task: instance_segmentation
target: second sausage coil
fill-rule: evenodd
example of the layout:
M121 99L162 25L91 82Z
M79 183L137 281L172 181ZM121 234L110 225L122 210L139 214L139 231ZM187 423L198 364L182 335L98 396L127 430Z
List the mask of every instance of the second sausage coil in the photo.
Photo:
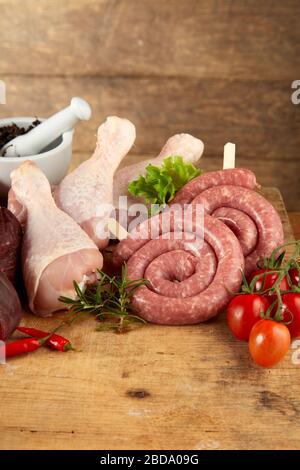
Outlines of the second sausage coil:
M245 259L245 274L247 275L256 268L257 263L260 258L269 257L274 249L283 243L283 229L279 215L272 205L261 195L253 190L257 185L255 175L250 170L242 169L231 169L207 173L193 180L181 189L176 195L173 202L181 205L186 204L203 205L205 212L219 219L230 228L239 240Z

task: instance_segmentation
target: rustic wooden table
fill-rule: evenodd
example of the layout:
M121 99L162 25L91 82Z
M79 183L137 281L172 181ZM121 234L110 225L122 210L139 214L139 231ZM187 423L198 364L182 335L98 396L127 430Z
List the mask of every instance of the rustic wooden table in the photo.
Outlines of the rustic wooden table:
M297 351L292 349L283 362L269 371L256 367L249 358L246 344L234 340L225 326L224 314L216 320L194 327L163 327L150 325L125 335L95 332L94 319L87 319L64 332L82 352L69 352L65 354L43 350L27 356L13 359L5 366L0 366L0 449L243 449L292 449L300 447L300 400L299 396L300 378L300 364L293 363L292 356ZM25 317L25 323L50 328L57 324L57 319L43 320L30 316ZM290 217L295 235L300 239L300 213L291 213ZM286 234L290 226L285 219Z
M294 234L296 239L300 239L300 212L291 212L290 214L289 212L289 217L293 230Z
M298 76L300 51L299 2L292 0L282 2L266 1L224 2L213 0L75 0L68 2L43 0L37 1L0 0L0 61L1 79L7 86L6 106L1 106L1 117L21 115L48 116L67 104L71 96L83 96L92 104L93 119L78 126L74 140L73 167L92 154L97 126L109 115L114 114L130 118L137 127L137 139L126 164L143 154L148 157L157 155L167 138L176 133L188 132L203 139L206 149L200 166L207 170L220 168L224 143L230 140L237 144L238 165L252 168L262 186L279 186L289 210L299 211L300 191L299 179L300 107L291 102L291 84ZM153 449L300 448L300 365L292 363L293 350L279 366L271 370L264 370L252 365L245 345L234 340L225 326L224 314L213 322L191 327L167 328L150 325L124 336L95 332L93 319L86 320L64 332L82 352L57 353L46 350L12 360L0 369L0 448L23 449L110 449L148 448ZM50 328L56 324L57 318L44 321L28 315L25 323ZM291 213L290 218L296 238L300 238L300 213Z

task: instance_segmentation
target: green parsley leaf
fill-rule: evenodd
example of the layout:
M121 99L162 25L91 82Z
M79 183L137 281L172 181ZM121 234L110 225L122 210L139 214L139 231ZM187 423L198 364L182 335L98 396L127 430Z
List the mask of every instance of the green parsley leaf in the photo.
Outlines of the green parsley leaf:
M193 164L185 162L181 156L170 156L165 158L161 167L159 167L149 164L146 168L146 172L145 176L139 176L139 178L129 183L128 190L134 196L144 198L147 203L156 204L163 206L169 202L174 198L176 192L191 180L201 174L201 170L197 169Z

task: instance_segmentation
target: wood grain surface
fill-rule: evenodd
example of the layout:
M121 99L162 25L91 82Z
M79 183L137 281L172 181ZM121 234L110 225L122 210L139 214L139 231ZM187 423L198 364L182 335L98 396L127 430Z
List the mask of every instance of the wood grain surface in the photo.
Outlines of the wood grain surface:
M47 116L66 105L73 95L84 96L93 106L93 120L79 126L75 133L73 167L93 152L97 127L107 115L118 114L132 120L137 128L137 142L124 164L157 154L167 138L177 132L189 132L203 139L206 151L200 165L205 169L220 168L224 143L231 140L237 144L238 165L253 169L262 185L279 187L289 210L300 211L299 151L300 143L300 108L291 103L291 82L299 78L300 38L299 20L300 4L298 0L273 1L243 0L65 0L0 0L0 79L6 82L8 104L0 106L0 117L27 115ZM95 332L95 321L89 318L64 331L81 351L62 354L42 349L28 356L13 359L5 366L0 366L0 449L277 449L300 448L300 365L294 364L291 356L298 351L292 349L283 362L272 370L262 370L251 363L246 344L235 341L225 326L224 313L216 320L194 327L161 327L150 325L126 335ZM283 221L287 240L294 236L279 191L267 188L263 193L277 206ZM59 315L52 319L39 319L26 313L24 323L48 329L57 324ZM300 218L295 213L292 217L296 235L300 239Z
M293 213L289 213L289 219L293 229L294 235L296 240L300 240L300 212L291 212Z
M0 449L221 449L298 449L300 444L300 403L299 392L300 382L299 365L292 363L292 355L298 352L292 349L282 363L270 370L261 369L251 362L245 343L235 341L226 327L223 313L216 320L190 327L165 327L150 325L124 335L95 332L95 320L88 318L63 331L82 352L59 353L43 349L27 356L11 359L6 366L0 366ZM283 220L286 240L293 239L292 230L279 191L265 188L262 193L275 205ZM48 330L57 324L59 315L51 319L39 319L27 313L22 322ZM296 218L298 230L300 226L300 218Z
M300 52L300 31L298 24L300 5L299 0L273 1L245 0L241 1L217 0L78 0L71 1L49 0L0 0L0 79L5 81L7 89L7 104L0 107L0 117L23 115L47 116L66 105L73 95L80 95L89 100L93 108L93 119L89 122L78 126L74 146L76 152L92 152L97 127L107 115L118 114L132 120L137 128L137 142L131 153L155 155L168 137L177 132L190 132L205 142L205 157L217 161L221 157L224 144L228 141L236 142L239 161L255 170L262 185L279 187L284 197L288 210L300 210L299 150L300 146L300 107L291 103L291 83L299 78Z
M57 0L25 0L22 4L17 0L0 0L1 12L1 72L5 74L37 74L43 76L68 75L137 76L215 78L221 80L234 78L276 80L289 79L296 72L300 53L298 19L300 8L298 0L273 1L245 0L241 1L221 0L94 0L61 1ZM12 55L18 57L18 69L11 59Z

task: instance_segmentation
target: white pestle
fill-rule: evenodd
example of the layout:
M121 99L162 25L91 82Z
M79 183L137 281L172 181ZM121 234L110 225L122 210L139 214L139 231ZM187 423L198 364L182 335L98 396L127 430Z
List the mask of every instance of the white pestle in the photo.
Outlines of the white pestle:
M9 142L0 150L0 154L5 155L5 157L25 157L39 154L40 152L66 131L72 129L79 120L89 120L91 116L91 109L88 103L84 100L78 97L73 97L69 106L60 111L44 121L26 134L17 137Z

